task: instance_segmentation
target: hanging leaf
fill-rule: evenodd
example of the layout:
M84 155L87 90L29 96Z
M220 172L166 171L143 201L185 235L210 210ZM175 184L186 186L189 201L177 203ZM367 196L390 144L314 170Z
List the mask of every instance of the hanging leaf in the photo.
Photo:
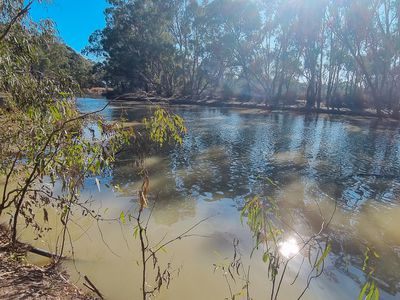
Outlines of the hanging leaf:
M122 224L125 224L126 223L125 216L124 212L122 211L121 210L120 217L121 218L119 218Z
M379 300L380 298L379 290L375 285L375 289L373 295L373 300Z
M366 282L361 290L359 294L358 300L363 300L365 296L366 292L370 285L370 283L368 282Z
M318 260L316 266L317 271L318 271L320 266L326 258L330 252L331 250L331 245L329 242L326 246L324 251L320 258Z
M268 262L270 256L268 252L265 252L263 255L263 262L266 263Z
M373 293L374 295L375 285L373 281L370 288L370 289L365 299L366 300L371 300Z
M134 229L133 235L136 240L138 234L139 228L139 226L135 226Z

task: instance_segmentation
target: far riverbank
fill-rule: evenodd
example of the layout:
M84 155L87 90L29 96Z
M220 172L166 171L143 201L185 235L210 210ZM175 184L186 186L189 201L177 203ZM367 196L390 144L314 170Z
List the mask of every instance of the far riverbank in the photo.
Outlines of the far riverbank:
M380 116L370 109L357 111L346 108L335 108L335 109L324 106L320 108L314 108L310 109L305 106L305 101L301 100L297 100L295 104L289 105L282 105L272 106L265 103L261 103L253 101L243 101L236 99L225 100L221 99L207 97L203 99L194 99L191 97L170 97L170 98L149 94L142 92L140 93L128 93L113 97L106 97L111 101L126 101L139 102L153 104L176 105L194 105L216 107L248 109L257 109L271 112L288 111L306 114L322 114L339 115L354 116L369 117L383 119L389 119L397 121L399 120L394 118L388 112L384 112L382 116Z

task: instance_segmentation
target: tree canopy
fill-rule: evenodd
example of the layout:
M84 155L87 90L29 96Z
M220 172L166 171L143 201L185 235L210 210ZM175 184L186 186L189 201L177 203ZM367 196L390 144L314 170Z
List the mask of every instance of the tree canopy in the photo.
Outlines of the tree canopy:
M153 91L166 96L176 95L197 97L209 95L227 98L234 97L264 101L272 105L293 103L296 99L304 99L308 108L320 107L324 103L329 107L347 107L352 109L375 108L380 115L383 110L390 110L394 115L398 115L399 107L400 21L400 2L396 0L352 0L348 1L330 0L227 0L202 1L176 0L171 1L151 0L109 0L110 7L106 9L106 27L93 33L86 51L102 57L106 80L121 92L141 90Z

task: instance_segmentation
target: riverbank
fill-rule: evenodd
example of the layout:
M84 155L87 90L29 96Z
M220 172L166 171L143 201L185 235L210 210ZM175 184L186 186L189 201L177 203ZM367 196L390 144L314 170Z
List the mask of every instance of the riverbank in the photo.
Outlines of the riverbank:
M305 101L299 100L294 104L290 105L284 105L272 106L264 103L260 103L252 101L242 101L235 99L226 100L207 97L204 99L194 99L191 97L171 97L169 98L151 94L142 93L130 93L124 94L114 97L107 98L112 101L126 101L173 105L193 105L217 107L252 109L258 109L273 112L286 111L309 114L309 113L316 114L344 115L390 119L398 121L398 120L392 117L389 112L384 112L382 116L377 115L372 109L357 111L351 110L347 108L343 108L335 109L324 106L318 109L317 108L309 109L305 106Z
M68 276L61 271L58 266L51 266L41 268L30 264L26 261L26 257L29 246L25 244L20 243L12 250L7 247L7 229L0 224L0 299L31 299L48 300L52 299L67 300L71 300L75 299L82 300L90 300L95 298L85 294L67 280Z

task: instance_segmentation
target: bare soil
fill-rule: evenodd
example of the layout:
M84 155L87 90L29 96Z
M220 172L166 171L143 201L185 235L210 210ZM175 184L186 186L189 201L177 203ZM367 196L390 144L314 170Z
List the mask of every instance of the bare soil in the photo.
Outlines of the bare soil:
M27 263L25 259L29 246L21 243L11 249L7 244L8 240L7 238L8 232L6 228L0 225L0 299L10 299L14 300L27 299L34 299L43 300L58 299L62 300L83 299L85 300L96 299L91 296L86 295L71 283L67 280L68 276L60 270L59 266L52 265L42 268L32 265Z

